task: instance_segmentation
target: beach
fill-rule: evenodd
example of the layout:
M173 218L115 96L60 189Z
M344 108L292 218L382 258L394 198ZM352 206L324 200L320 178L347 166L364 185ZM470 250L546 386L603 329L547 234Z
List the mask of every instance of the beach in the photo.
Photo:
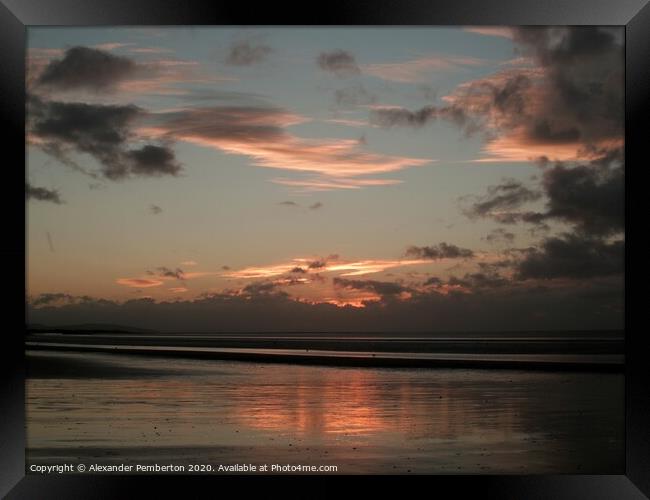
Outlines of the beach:
M622 333L615 331L597 332L537 332L441 334L406 333L348 334L297 333L280 335L272 334L176 334L90 333L86 332L66 333L39 333L28 336L26 346L33 350L92 352L201 359L252 361L256 362L340 366L465 368L504 368L534 370L622 371L624 362Z
M249 464L334 465L339 473L470 473L519 474L542 473L610 473L624 470L624 378L617 371L374 367L273 363L175 356L40 349L28 351L27 408L27 465L56 463L218 465Z

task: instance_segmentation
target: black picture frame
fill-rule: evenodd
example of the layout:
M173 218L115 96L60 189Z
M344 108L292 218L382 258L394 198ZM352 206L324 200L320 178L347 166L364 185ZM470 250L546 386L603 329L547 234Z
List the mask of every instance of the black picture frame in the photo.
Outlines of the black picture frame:
M626 163L634 164L632 178L626 177L626 292L630 288L630 225L632 210L633 190L641 185L640 172L647 162L644 148L650 128L650 8L647 0L509 0L456 0L442 3L423 0L330 0L322 4L280 5L274 2L251 5L240 2L214 2L191 0L0 0L0 110L3 127L3 173L6 179L1 199L5 233L0 251L2 255L5 297L3 301L1 385L2 405L0 413L0 494L9 498L128 498L134 496L134 488L146 482L147 496L158 496L159 492L187 497L199 495L202 488L212 497L223 480L235 481L240 488L283 479L279 477L169 476L135 476L25 475L24 360L26 244L25 234L26 212L23 191L24 172L25 68L26 28L30 26L121 25L534 25L625 25L626 41ZM631 324L632 302L627 299L625 317L626 347L626 454L625 475L501 476L432 476L407 478L436 495L441 491L453 492L454 496L479 495L484 498L622 499L650 497L650 370L646 364L648 355L647 332ZM314 478L320 494L337 494L336 481L331 476ZM374 476L368 485L388 492L395 479ZM291 477L289 493L296 488L295 477ZM642 222L645 212L634 218Z

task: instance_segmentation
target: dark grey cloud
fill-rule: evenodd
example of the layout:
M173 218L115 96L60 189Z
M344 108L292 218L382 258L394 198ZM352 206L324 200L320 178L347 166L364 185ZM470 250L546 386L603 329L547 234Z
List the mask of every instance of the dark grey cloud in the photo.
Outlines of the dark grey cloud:
M233 154L248 156L258 166L316 173L328 177L336 176L337 171L364 168L371 173L386 164L390 170L396 164L417 163L417 159L372 154L359 150L349 141L340 143L340 147L333 148L329 140L304 139L295 136L288 129L291 125L302 122L304 118L281 108L267 106L220 106L195 108L159 113L149 117L149 121L162 139L196 142ZM282 184L314 184L314 179L292 180L281 178L273 181ZM342 178L334 182L341 184Z
M323 260L319 260L313 261L308 264L308 268L311 269L320 269L326 267L327 263L327 262L324 258Z
M516 37L523 55L532 57L544 71L535 77L523 69L466 84L454 94L450 104L441 107L430 106L414 111L397 108L378 109L371 112L371 121L383 127L400 126L421 127L437 118L455 116L455 123L468 134L478 130L497 135L516 131L523 148L527 144L553 145L575 143L597 159L582 165L542 162L541 192L512 181L489 188L485 195L476 198L465 214L471 217L490 217L502 224L530 223L535 230L548 229L551 221L565 222L572 226L575 234L545 239L508 264L519 280L571 280L589 289L597 278L622 276L624 240L611 242L604 237L624 233L624 168L621 149L599 150L598 141L622 139L623 82L622 77L623 50L621 37L606 29L594 28L528 28L517 31ZM510 290L503 278L492 269L453 280L472 289L483 289L495 285ZM545 208L539 211L521 210L521 206L543 198ZM487 240L508 239L512 233L502 230L487 236ZM498 130L491 128L495 122Z
M183 280L184 278L184 272L181 268L177 268L173 270L169 268L163 266L158 268L158 270L161 276L167 277L171 277L175 278L179 280Z
M32 300L31 305L38 306L50 304L54 302L63 301L70 302L75 298L71 295L66 293L42 293Z
M49 248L52 253L55 253L55 248L53 243L53 239L49 231L47 231L46 234L48 245Z
M58 191L56 190L39 187L34 186L29 183L25 183L25 191L26 199L30 199L49 202L57 204L62 204L63 202Z
M511 244L515 238L515 234L506 230L502 228L497 228L492 230L488 235L484 237L484 240L491 244L506 243Z
M524 112L526 108L526 99L523 93L531 88L532 82L528 76L521 74L514 74L503 82L502 86L495 86L490 89L492 94L492 105L502 112L505 113L519 114Z
M455 245L443 242L433 246L424 246L420 247L416 246L411 246L407 248L405 255L409 257L435 260L447 258L455 259L456 258L471 258L474 256L474 252L470 249L462 248Z
M403 292L407 291L409 289L398 283L377 281L375 280L357 280L334 277L333 282L334 286L340 288L371 291L383 297L388 297L398 295Z
M234 141L253 144L260 142L276 142L284 144L288 136L285 128L286 120L290 114L282 109L267 105L226 105L195 108L176 112L160 113L156 115L156 125L168 132L166 136L172 139L178 136L182 137L189 129L196 135L207 140Z
M509 286L511 281L495 273L475 272L477 273L467 273L462 277L453 276L446 282L450 285L459 285L474 290L478 290L488 288L496 288Z
M502 224L506 224L510 225L520 223L527 223L539 226L545 226L544 222L548 217L546 213L530 211L523 212L501 212L490 214L491 217L496 221Z
M378 100L377 96L373 93L369 91L362 85L358 83L358 85L335 90L334 96L337 105L341 107L350 107L373 104L377 102Z
M515 266L516 262L513 257L515 256L521 257L521 255L526 255L533 247L522 249L517 249L511 248L504 251L504 258L495 261L487 262L479 262L478 266L481 272L492 274L497 274L504 269L511 269Z
M163 212L163 209L157 205L153 204L151 204L149 208L151 213L155 215L157 215Z
M250 66L265 61L272 52L272 49L269 45L251 40L234 42L231 46L226 60L227 64L238 66Z
M370 117L371 123L384 127L401 126L421 127L430 121L436 119L438 115L438 108L435 106L426 106L418 110L413 111L399 107L383 108L372 110Z
M222 294L206 295L192 300L165 302L141 299L119 303L103 300L75 300L56 308L49 304L36 306L28 302L27 317L29 322L50 325L93 324L110 323L163 331L240 332L303 332L316 330L334 332L407 332L554 330L623 328L623 284L620 278L612 276L584 283L574 282L564 288L519 282L517 287L486 287L475 293L458 292L440 293L434 288L430 293L413 294L410 300L391 300L390 296L376 303L366 303L366 307L340 307L330 304L310 304L291 300L286 294L270 292L271 286L265 285L266 292L236 295Z
M545 69L544 104L541 115L530 121L529 129L533 138L536 134L542 140L555 139L559 142L578 138L586 145L605 138L622 137L624 113L624 47L623 30L618 28L581 26L577 27L527 27L514 29L514 38L522 54L531 56Z
M360 74L360 69L353 54L344 50L339 49L337 50L320 53L317 59L317 64L322 70L330 72L340 77L346 77L358 75Z
M572 279L583 280L592 278L622 274L624 269L624 256L625 244L623 240L609 242L591 237L577 234L567 234L560 237L551 237L543 240L539 248L530 249L516 266L516 277L521 280L532 279Z
M371 111L371 121L382 127L402 126L419 127L440 118L456 123L467 135L481 130L490 138L515 132L522 147L533 144L550 146L569 143L590 147L606 140L621 140L623 135L624 85L624 59L623 30L619 28L579 26L575 27L523 27L514 29L514 40L520 55L531 58L535 67L514 67L487 77L464 83L451 94L446 104L439 106L427 106L413 111L402 108L384 108Z
M465 210L465 214L470 217L484 217L491 214L495 211L503 212L512 210L518 208L523 204L538 200L542 196L540 192L529 188L525 186L519 181L512 179L506 179L501 184L489 186L485 195L478 197L474 197L473 202L470 207Z
M438 119L446 120L455 124L465 131L466 134L470 135L476 131L478 126L470 116L466 110L459 106L452 104L453 105L437 106L431 105L415 110L411 110L399 107L390 107L373 109L370 113L370 122L380 127L388 128L397 126L418 128Z
M300 267L293 267L295 268L291 269L290 273L305 274L307 271L304 269Z
M51 139L73 144L83 151L101 156L109 146L119 146L128 140L132 122L143 114L143 110L134 105L99 105L84 103L48 101L32 95L28 99L28 110L30 121L30 131L42 139Z
M625 176L622 164L612 166L601 163L593 162L589 165L567 166L559 163L543 172L543 184L548 200L546 217L555 218L573 224L578 231L593 235L606 235L624 232L624 200Z
M131 129L135 121L144 116L145 111L134 105L106 105L72 102L48 101L32 95L28 101L28 133L39 139L39 147L65 163L75 165L70 156L71 152L90 154L100 165L101 175L110 180L119 180L134 176L148 176L177 175L181 170L180 164L176 161L174 153L167 145L146 145L137 149L129 149L128 145L133 135Z
M423 284L425 286L438 286L443 284L444 283L442 279L434 276L427 279Z
M72 90L83 89L95 91L104 91L109 90L118 83L134 76L137 71L137 64L128 58L115 55L102 50L80 46L76 46L66 50L63 58L50 61L37 80L38 84L62 90Z
M502 110L501 116L510 127L521 127L528 141L544 144L580 143L587 147L608 139L621 139L623 135L624 97L624 61L623 30L615 28L585 27L527 27L514 29L514 39L522 55L531 57L544 71L541 84L514 89L512 98L522 102L521 106ZM534 105L534 95L541 97L543 105Z
M604 156L585 164L572 165L559 162L550 167L547 161L543 167L541 193L530 189L515 181L510 181L497 186L491 186L486 194L480 197L464 197L464 199L473 199L474 203L463 211L469 217L489 217L502 224L512 224L523 223L532 224L539 228L548 228L548 222L555 220L570 224L577 232L596 237L624 233L624 199L625 179L624 166L622 162L622 150L616 149L607 152ZM538 199L543 195L545 202L545 210L541 212L529 211L514 211L524 204Z
M284 295L284 293L276 291L278 284L274 282L256 282L245 286L243 290L244 294L255 295L265 295L273 293L276 294L278 293Z
M297 208L301 208L301 205L293 201L286 201L280 202L277 204L284 206ZM306 207L310 210L317 210L323 207L323 203L319 202L314 202L314 203Z
M503 287L508 287L513 288L513 282L509 279L499 274L499 270L503 266L484 265L480 265L480 272L465 273L462 277L452 275L446 281L436 276L428 278L423 284L425 286L432 286L438 288L446 285L453 286L460 286L475 292L480 292L486 289L491 289ZM510 263L505 267L511 267Z
M183 281L185 279L183 270L179 268L173 269L164 266L160 266L154 271L147 271L146 273L149 275L154 276L167 277L172 278Z
M153 177L158 176L169 175L174 176L178 174L181 168L177 162L173 150L166 146L154 145L146 145L141 148L124 152L124 156L130 166L126 173L137 176Z

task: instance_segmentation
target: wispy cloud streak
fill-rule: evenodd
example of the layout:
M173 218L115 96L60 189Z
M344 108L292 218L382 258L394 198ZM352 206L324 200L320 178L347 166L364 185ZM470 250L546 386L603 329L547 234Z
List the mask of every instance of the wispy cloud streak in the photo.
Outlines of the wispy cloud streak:
M297 172L317 174L323 177L316 180L278 179L276 183L323 190L328 189L356 189L367 186L393 184L397 182L380 179L358 179L358 177L393 172L430 163L428 159L379 154L366 151L358 140L338 139L303 139L288 132L286 128L308 121L305 117L274 107L232 106L195 108L171 113L161 113L152 117L152 124L139 130L141 135L185 141L232 154L248 156L256 166Z

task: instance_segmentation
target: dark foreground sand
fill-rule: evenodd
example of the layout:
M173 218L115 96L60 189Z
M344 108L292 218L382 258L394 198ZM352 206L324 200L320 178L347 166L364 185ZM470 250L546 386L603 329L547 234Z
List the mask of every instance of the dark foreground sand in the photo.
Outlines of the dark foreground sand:
M525 443L507 450L500 449L490 451L491 447L459 449L451 446L449 450L440 449L433 453L426 448L407 449L376 446L321 446L294 444L282 446L183 447L99 448L32 449L28 450L26 472L30 474L30 464L43 465L69 463L74 465L83 464L88 468L93 464L103 466L133 465L131 471L96 470L97 473L141 473L149 471L137 471L135 466L163 466L167 465L182 466L185 470L166 469L159 473L212 473L219 474L242 473L262 473L259 468L266 464L268 473L310 473L319 471L298 469L294 466L336 466L319 473L360 474L542 474L550 473L599 474L622 473L620 457L613 453L610 457L591 457L576 449L565 449L550 465L543 441L536 441L533 448ZM257 466L255 471L231 469L245 464ZM190 470L192 465L209 465L212 470ZM271 469L275 465L292 467L289 469Z

